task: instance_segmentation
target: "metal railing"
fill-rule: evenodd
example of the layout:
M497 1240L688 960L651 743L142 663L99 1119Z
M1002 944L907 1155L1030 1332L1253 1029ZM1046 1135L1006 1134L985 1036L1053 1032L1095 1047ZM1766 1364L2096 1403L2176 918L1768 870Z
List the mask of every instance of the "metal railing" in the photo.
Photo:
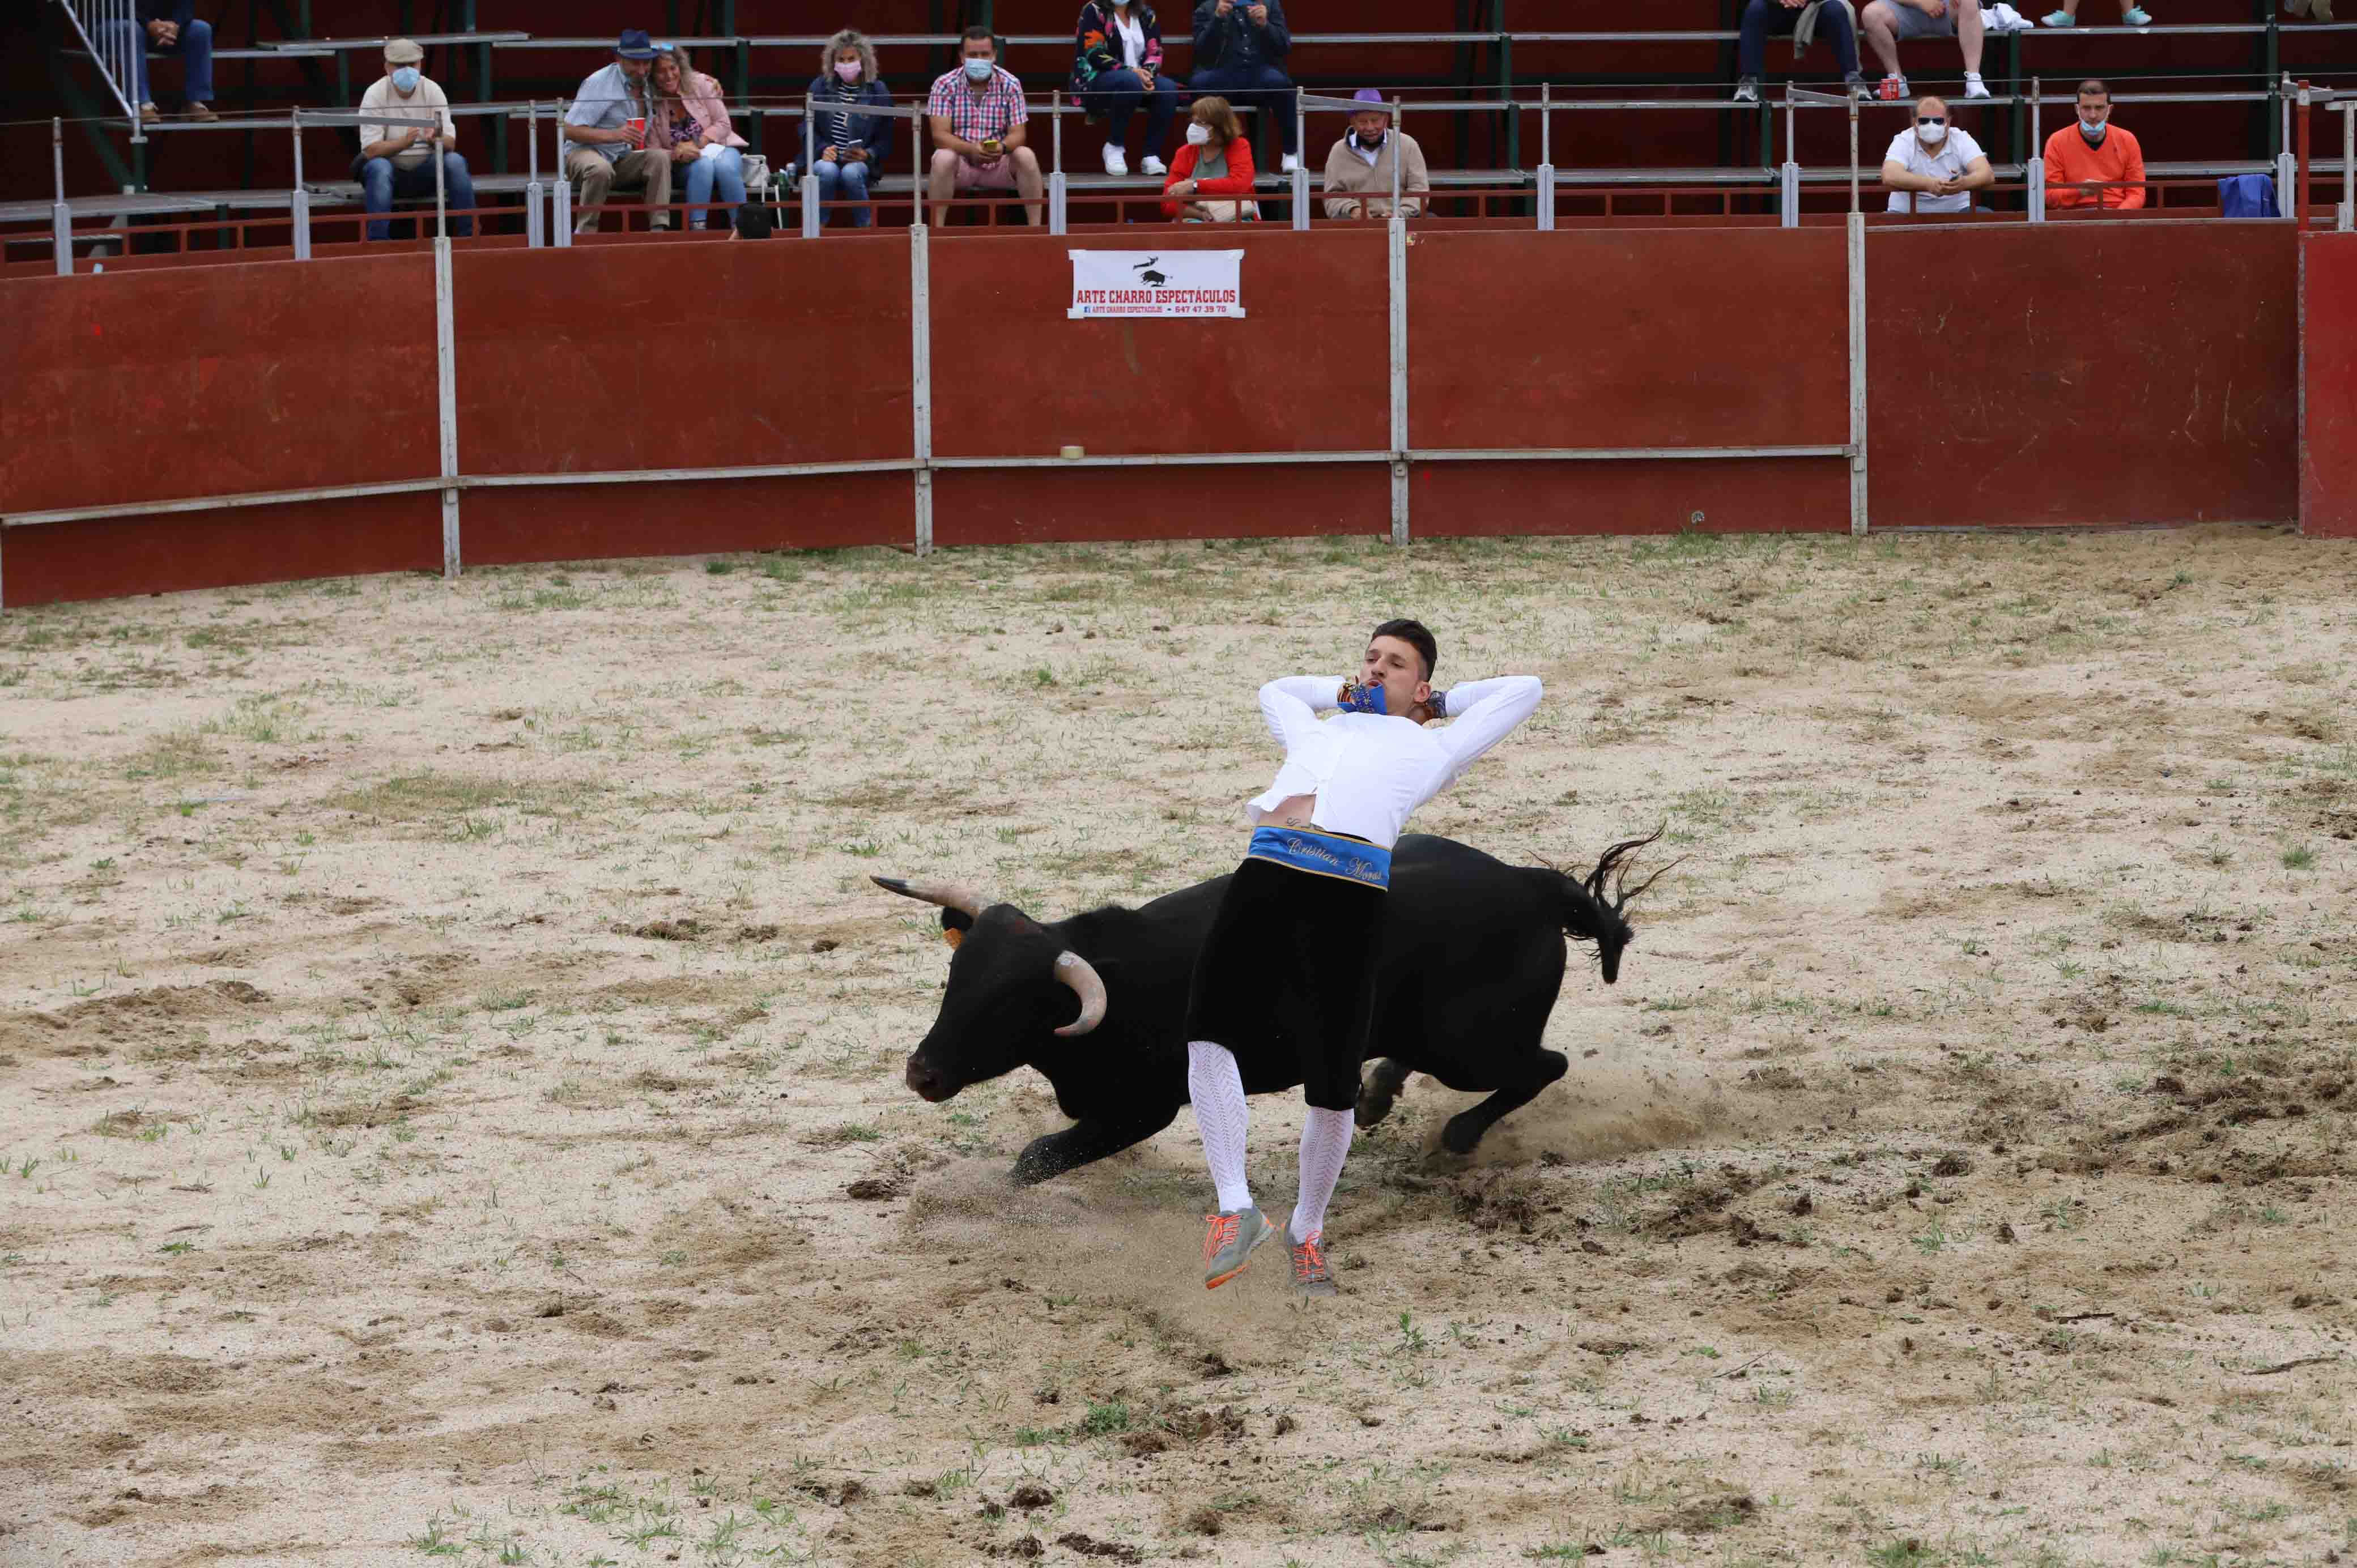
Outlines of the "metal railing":
M1456 177L1451 190L1402 190L1396 158L1390 203L1422 199L1430 217L1434 202L1450 195L1477 203L1476 219L1488 219L1501 201L1530 200L1538 229L1553 229L1564 196L1591 204L1599 189L1607 218L1641 198L1642 209L1674 216L1682 194L1696 216L1736 216L1738 200L1770 197L1783 227L1800 225L1803 190L1838 178L1847 182L1850 210L1860 210L1875 166L1858 147L1862 115L1896 107L1789 84L1781 103L1756 104L1716 98L1646 99L1565 98L1546 83L1537 97L1415 100L1395 96L1382 106L1400 129L1426 113L1536 114L1542 161L1526 177L1522 170L1472 171ZM1771 128L1779 106L1783 119L1783 160L1752 170L1579 170L1555 164L1552 129L1557 114L1585 113L1760 113ZM932 204L936 224L944 210L985 209L995 222L1003 209L1030 211L1053 233L1069 233L1075 189L1084 201L1113 206L1118 222L1136 207L1159 208L1164 199L1148 176L1132 191L1119 177L1074 177L1064 167L1064 118L1089 111L1060 90L1028 112L1047 122L1040 195L931 199L925 138L913 128L928 117L923 102L858 106L858 112L910 123L909 201ZM2309 110L2319 107L2341 116L2341 199L2335 219L2345 225L2357 207L2357 92L2319 89L2286 78L2259 91L2115 93L2115 109L2149 102L2266 103L2276 106L2286 152L2264 167L2276 184L2279 211L2308 215ZM561 140L567 101L454 103L444 112L454 118L503 115L524 123L530 177L523 188L525 238L530 245L571 243L573 218L570 185L559 165L542 177L539 134L544 111ZM303 132L318 127L431 123L402 113L296 110L285 116L222 123L292 133L296 173L288 200L298 258L310 255L308 220L316 190L303 176ZM2029 109L2034 156L2003 168L2004 182L1986 189L2021 196L2029 222L2048 221L2042 157L2036 156L2044 107L2072 104L2075 97L2046 93L2040 79L2032 78L2024 95L1973 102L1983 108L2018 103ZM815 172L814 110L834 107L805 97L796 102L737 105L752 119L799 118L798 231L805 237L817 237L833 205L822 199ZM1849 125L1849 158L1832 170L1800 162L1799 110L1841 108ZM53 126L53 166L58 191L49 210L59 272L70 271L72 203L64 194L60 121ZM1368 107L1360 101L1296 90L1292 110L1297 145L1306 145L1311 114L1349 115ZM1288 179L1292 227L1308 229L1316 210L1308 169L1303 165ZM2161 198L2192 191L2200 182L2182 177L2143 181ZM897 211L904 203L878 191L870 203ZM241 238L257 220L220 226ZM196 208L245 204L216 195ZM167 225L194 231L201 221ZM753 188L748 197L761 200L770 192ZM899 177L877 169L877 184ZM1275 180L1264 176L1260 201ZM628 214L640 206L611 203Z
M132 140L136 144L145 139L137 104L142 101L138 87L146 47L146 35L137 15L137 0L59 0L71 24L130 124Z

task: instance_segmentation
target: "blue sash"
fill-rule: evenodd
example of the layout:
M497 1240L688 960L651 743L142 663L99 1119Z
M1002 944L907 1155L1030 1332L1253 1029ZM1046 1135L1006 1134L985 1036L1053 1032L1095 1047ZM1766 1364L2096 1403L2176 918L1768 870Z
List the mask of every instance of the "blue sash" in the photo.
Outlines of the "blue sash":
M1307 829L1264 825L1254 830L1246 858L1267 861L1310 874L1329 876L1381 890L1387 889L1393 852L1358 839Z

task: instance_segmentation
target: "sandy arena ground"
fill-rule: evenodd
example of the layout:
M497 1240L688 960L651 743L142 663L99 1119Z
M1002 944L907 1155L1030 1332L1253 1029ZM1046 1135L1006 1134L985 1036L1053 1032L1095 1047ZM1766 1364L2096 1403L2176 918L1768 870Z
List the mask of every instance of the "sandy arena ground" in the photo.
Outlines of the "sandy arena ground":
M1140 1563L2315 1563L2357 1553L2357 1258L2353 1258L2357 553L2260 530L2083 536L1273 544L737 558L382 578L7 613L0 632L0 1563L19 1565ZM1237 807L1275 768L1251 696L1267 673L1341 669L1377 618L1406 610L1437 628L1445 680L1529 670L1549 684L1540 714L1417 821L1517 861L1574 861L1665 819L1683 864L1648 897L1618 987L1578 957L1549 1034L1574 1070L1465 1163L1432 1152L1456 1096L1420 1079L1353 1154L1329 1234L1347 1294L1304 1312L1275 1255L1220 1293L1200 1288L1200 1158L1190 1115L1135 1153L1017 1196L1003 1174L1025 1140L1062 1122L1028 1072L927 1107L899 1081L947 970L931 912L874 889L872 872L962 878L1048 918L1217 875L1241 850ZM1256 1101L1253 1179L1271 1208L1290 1204L1298 1102Z

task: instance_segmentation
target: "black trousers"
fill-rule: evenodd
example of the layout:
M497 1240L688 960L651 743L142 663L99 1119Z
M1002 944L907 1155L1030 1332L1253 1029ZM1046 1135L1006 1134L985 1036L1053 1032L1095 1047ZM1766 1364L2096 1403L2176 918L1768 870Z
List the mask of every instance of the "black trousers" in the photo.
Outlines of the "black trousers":
M1186 1038L1217 1043L1236 1054L1244 1083L1266 1082L1296 1066L1308 1105L1340 1112L1354 1108L1372 1019L1376 956L1388 899L1384 890L1259 859L1245 859L1232 879L1198 958L1191 986Z

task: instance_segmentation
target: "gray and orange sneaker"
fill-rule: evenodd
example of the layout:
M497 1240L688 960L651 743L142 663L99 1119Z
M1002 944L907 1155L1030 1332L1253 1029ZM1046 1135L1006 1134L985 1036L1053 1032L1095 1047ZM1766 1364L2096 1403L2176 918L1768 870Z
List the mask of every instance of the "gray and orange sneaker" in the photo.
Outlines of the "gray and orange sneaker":
M1223 1211L1205 1216L1208 1227L1203 1251L1206 1289L1217 1288L1245 1270L1251 1253L1276 1232L1257 1206L1234 1211Z
M1303 1241L1290 1241L1293 1288L1298 1294L1307 1296L1332 1296L1339 1294L1322 1246L1322 1234L1315 1233Z

